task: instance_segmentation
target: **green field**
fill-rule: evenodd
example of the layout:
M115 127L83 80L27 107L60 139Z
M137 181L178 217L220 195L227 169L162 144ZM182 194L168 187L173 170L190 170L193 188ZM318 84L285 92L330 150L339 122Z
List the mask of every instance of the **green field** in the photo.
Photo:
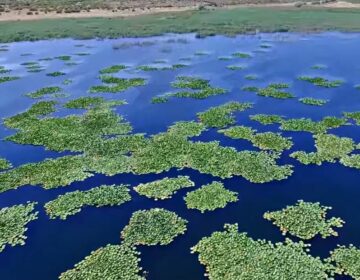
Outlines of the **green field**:
M133 37L157 35L168 32L182 33L195 32L201 36L219 34L232 35L242 33L251 33L256 31L265 32L286 32L291 31L310 32L334 30L343 31L360 31L360 9L294 8L271 9L267 8L235 8L233 9L220 9L200 11L193 11L147 15L124 18L111 18L53 19L26 21L0 22L0 42L6 42L70 37L83 39L97 37L102 38Z

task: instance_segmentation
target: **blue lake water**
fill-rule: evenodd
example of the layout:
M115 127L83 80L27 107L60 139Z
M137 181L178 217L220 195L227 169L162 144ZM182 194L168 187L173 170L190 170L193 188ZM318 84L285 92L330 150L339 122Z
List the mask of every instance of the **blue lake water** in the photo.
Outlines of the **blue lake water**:
M59 85L64 88L70 99L88 95L88 90L91 86L100 84L98 77L100 69L116 64L135 66L154 63L154 60L165 59L168 64L189 63L189 67L176 70L147 72L139 71L120 71L118 77L143 77L149 80L146 86L133 88L119 94L102 94L106 98L127 100L128 105L116 107L117 112L122 115L132 124L134 131L151 135L163 131L176 120L196 120L196 113L229 101L254 102L254 108L236 114L237 124L250 126L260 131L278 131L278 125L263 126L249 119L249 115L261 113L282 115L288 118L309 117L317 121L325 116L340 116L345 111L360 111L360 91L353 87L360 82L360 34L323 33L314 35L304 34L263 34L230 38L217 36L199 39L192 34L133 39L75 41L70 39L8 44L9 51L0 53L0 64L13 70L11 75L21 76L20 80L0 84L0 117L5 118L26 110L35 101L23 95L42 87ZM279 241L285 238L276 227L262 217L263 212L280 209L301 199L334 207L328 215L340 217L347 222L339 231L339 237L317 238L311 240L311 254L324 257L338 244L360 246L360 202L360 171L345 167L337 163L326 163L321 166L302 165L287 155L296 150L315 151L314 142L309 132L283 132L284 136L293 138L294 146L283 154L279 163L294 165L294 173L288 179L264 184L253 184L241 177L222 180L226 188L239 192L239 201L219 210L202 214L198 211L187 209L183 198L187 190L179 191L172 199L155 202L131 190L132 201L118 207L86 208L64 221L48 219L42 205L67 191L84 190L103 184L129 184L133 186L168 176L189 175L197 187L220 179L188 169L139 176L122 174L110 177L98 175L66 187L49 190L34 186L26 186L0 194L0 208L30 201L38 201L39 219L30 223L25 246L7 247L0 255L0 279L8 280L43 279L55 279L94 250L109 243L114 244L120 243L120 231L127 224L132 213L137 210L161 207L171 210L189 221L186 234L178 237L169 246L138 246L141 253L141 264L150 280L180 280L205 279L205 269L197 260L197 255L190 254L190 248L203 237L223 228L224 223L238 223L240 231L248 232L251 237ZM228 93L202 100L172 98L169 102L162 104L151 104L151 97L173 90L169 84L179 75L196 75L210 80L212 85L229 89ZM9 159L14 166L68 154L49 151L43 148L2 141L0 145L0 156ZM283 100L262 97L240 90L245 85L265 86L272 82L284 82L292 84L289 90L298 98ZM247 141L230 139L211 129L194 139L204 141L218 140L224 146L230 146L240 150L256 149ZM39 73L28 73L21 63L60 55L71 55L78 65L68 66L62 61L56 60L40 62L47 70ZM301 75L317 75L346 81L340 88L321 88L296 79ZM330 130L334 134L353 138L356 142L360 142L360 126L352 125ZM327 98L330 102L321 107L305 105L297 101L301 97ZM218 56L228 56L237 51L252 53L252 59L219 60ZM122 42L152 42L152 44L135 44L127 48L115 49ZM232 64L247 65L246 69L237 71L227 70L226 66ZM57 70L65 72L66 76L52 78L44 74ZM15 132L0 125L0 137L3 138ZM247 74L256 74L260 78L254 82L244 79ZM322 70L310 69L314 64L324 64L329 68ZM55 115L63 115L80 111L62 110ZM60 84L66 79L72 79L73 83L65 86ZM207 51L209 55L195 56L196 51ZM89 52L90 56L75 56L80 52ZM261 49L260 44L270 44L271 48ZM188 62L179 59L192 57Z

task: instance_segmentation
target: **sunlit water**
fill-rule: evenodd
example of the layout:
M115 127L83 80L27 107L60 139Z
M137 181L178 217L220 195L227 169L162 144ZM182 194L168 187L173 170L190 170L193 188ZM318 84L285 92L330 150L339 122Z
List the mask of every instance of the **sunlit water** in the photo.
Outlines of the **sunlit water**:
M21 76L21 80L0 84L0 118L8 117L27 109L35 101L22 95L45 86L58 85L66 78L74 80L71 85L63 86L70 95L69 99L85 96L90 86L100 84L97 78L100 69L116 64L126 64L130 66L149 64L158 59L166 59L169 64L188 63L192 66L174 71L157 71L151 72L121 71L117 75L123 77L144 77L149 80L146 86L134 88L118 94L103 94L107 98L126 99L129 105L117 107L117 111L130 121L135 131L150 135L163 131L175 121L196 119L196 113L229 101L253 102L255 108L236 114L237 123L253 127L261 131L278 131L278 125L263 126L249 119L249 115L260 113L279 114L289 118L310 117L317 121L325 116L341 116L342 112L360 110L360 91L354 89L354 85L360 83L360 34L328 34L317 35L281 34L243 36L228 38L219 36L196 40L194 35L171 35L142 39L97 40L77 41L70 39L9 44L9 51L0 53L0 65L13 69L11 75ZM133 186L168 176L189 175L198 187L211 181L220 179L188 169L178 171L174 169L163 174L138 176L126 174L109 177L98 175L67 187L50 190L27 186L0 194L0 208L30 201L38 201L39 219L29 224L28 237L25 246L7 247L0 255L0 279L8 280L43 279L57 279L60 273L70 268L94 250L109 243L116 244L120 242L120 231L127 224L132 213L137 210L161 207L171 210L189 221L187 232L168 246L139 246L142 266L151 280L179 280L204 279L205 268L197 261L197 255L190 254L190 248L203 237L223 228L224 223L238 223L240 231L248 232L251 237L279 241L284 240L278 229L262 217L264 211L280 209L301 199L308 201L318 201L333 208L328 215L341 217L347 223L339 231L339 237L319 238L312 240L311 254L324 257L338 244L360 246L360 221L358 217L360 210L360 171L337 164L326 163L321 166L304 166L287 156L295 150L314 151L314 143L310 133L302 132L283 132L284 136L292 137L295 145L281 157L280 164L294 164L294 174L287 180L262 184L253 184L240 177L223 180L225 187L239 193L239 202L229 204L226 208L202 214L197 210L187 210L183 197L188 190L179 191L172 199L154 202L131 191L132 201L118 207L84 208L80 213L65 220L49 220L43 209L43 204L68 191L84 190L103 184L129 184ZM195 75L211 80L212 85L228 89L229 93L202 100L173 98L166 104L151 104L151 97L173 90L170 85L177 75ZM291 84L290 91L299 98L304 96L331 100L326 105L319 107L302 104L297 99L281 100L262 97L240 90L245 85L265 86L272 82L286 82ZM66 154L48 151L43 148L2 141L0 145L0 156L8 159L16 166ZM66 66L63 61L56 60L40 62L47 70L39 73L28 73L20 63L60 55L71 55L79 52L90 52L90 56L73 56L73 60L80 63L75 66ZM223 146L232 146L239 150L255 149L247 141L229 139L212 129L195 138L202 141L219 140ZM344 85L334 89L320 88L296 79L299 75L317 75L345 80ZM344 126L329 132L342 136L352 137L356 142L360 142L360 126ZM230 55L236 51L253 52L253 58L221 61L217 57ZM153 45L114 49L114 44L132 41L152 41ZM246 70L232 71L225 68L231 64L247 65ZM62 77L47 77L45 73L59 70L68 73ZM10 135L15 132L0 125L0 138ZM323 71L310 69L315 64L324 64L329 67ZM248 81L244 78L248 74L259 75L258 81ZM264 42L273 46L263 52L256 52ZM198 51L208 51L209 55L193 56ZM79 112L62 110L55 115ZM185 38L187 43L168 40ZM191 61L179 61L185 57L192 57ZM32 56L20 56L24 53L32 53Z

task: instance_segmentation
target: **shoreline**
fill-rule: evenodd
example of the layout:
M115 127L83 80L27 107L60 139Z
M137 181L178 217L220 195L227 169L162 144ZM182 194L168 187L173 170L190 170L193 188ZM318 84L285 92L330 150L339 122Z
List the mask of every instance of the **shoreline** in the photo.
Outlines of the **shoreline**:
M274 4L260 7L251 5L225 7L213 9L199 10L192 9L165 11L155 13L118 17L86 17L80 18L76 17L58 18L52 18L14 21L0 21L0 43L24 41L33 41L49 39L69 38L78 39L105 38L144 37L159 35L166 33L196 33L199 37L215 35L225 35L232 36L238 34L250 34L260 32L264 33L281 32L312 32L331 31L360 32L360 9L349 8L317 7L306 6L302 8L296 8L288 4L279 6Z

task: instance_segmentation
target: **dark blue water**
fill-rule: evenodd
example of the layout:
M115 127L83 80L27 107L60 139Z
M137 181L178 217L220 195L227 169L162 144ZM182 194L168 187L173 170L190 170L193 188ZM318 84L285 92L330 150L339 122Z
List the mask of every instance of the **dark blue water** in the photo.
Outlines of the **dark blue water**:
M354 90L354 85L360 83L360 34L327 34L318 35L282 34L243 36L228 38L218 36L197 40L194 35L171 35L155 38L90 41L59 40L9 44L9 52L0 53L0 64L12 69L12 74L21 76L21 80L0 84L0 117L4 118L25 110L35 101L22 95L45 86L59 85L73 98L86 95L89 87L101 83L97 78L99 69L116 64L126 64L130 66L149 64L158 59L166 59L169 64L180 63L180 58L191 56L190 67L172 71L138 72L133 70L120 72L117 76L146 78L150 81L146 86L136 88L114 95L103 95L107 98L125 99L129 104L116 109L134 126L134 132L142 132L150 135L163 131L175 121L196 119L196 113L231 100L254 103L254 108L236 115L237 124L252 126L260 131L278 131L278 125L264 126L249 120L249 115L258 113L279 114L289 118L308 117L318 120L325 116L341 116L342 111L360 111L360 91ZM311 254L324 257L338 244L354 244L360 247L360 222L359 217L360 171L337 164L324 164L320 166L303 166L287 156L295 150L314 151L314 143L310 133L285 132L282 134L293 138L294 146L281 157L280 164L294 164L294 174L287 180L262 184L253 184L240 177L223 180L226 187L239 193L239 202L229 204L226 208L203 214L195 210L187 210L183 198L187 190L180 191L170 200L154 202L131 191L132 201L118 207L86 208L65 221L49 220L42 207L44 203L68 191L83 190L104 184L124 183L133 186L168 176L189 175L198 186L220 179L188 169L178 171L174 169L162 174L138 176L126 174L109 177L98 175L67 187L50 190L32 186L27 186L0 194L0 208L30 201L38 201L39 219L29 224L28 237L25 246L7 247L0 255L0 279L8 280L43 279L56 279L60 273L70 268L94 250L109 243L116 244L120 242L120 232L127 223L132 213L137 210L161 207L174 211L189 221L187 234L177 238L169 246L140 247L142 261L141 266L147 271L149 280L181 280L204 279L204 268L190 250L201 238L223 228L224 223L238 223L240 231L248 232L250 236L275 241L285 240L278 229L262 218L264 212L282 208L299 200L318 201L333 208L328 215L341 217L347 223L339 230L339 237L317 238L311 241ZM175 98L164 104L150 104L151 97L171 91L170 83L178 75L196 75L210 79L212 85L229 89L227 94L202 100L182 99ZM304 105L296 100L281 100L259 97L253 93L240 91L244 85L266 86L269 82L287 82L291 84L290 91L298 97L311 97L329 99L329 103L322 107ZM2 141L0 145L0 156L8 159L16 166L26 163L64 155L37 147ZM58 60L40 62L47 70L39 73L28 73L20 63L60 55L70 55L79 52L90 52L91 56L73 56L79 65L69 66ZM316 75L346 80L343 86L333 89L319 88L295 79L300 75ZM246 141L229 139L212 129L195 138L202 141L219 140L223 146L232 146L239 150L255 149ZM356 142L360 142L360 126L345 126L330 132L342 136L352 137ZM253 59L236 59L232 61L220 61L217 56L227 56L237 51L254 53ZM150 46L134 46L123 49L113 49L113 44L148 41L155 43ZM247 65L246 70L232 71L224 68L231 64ZM65 77L47 77L45 73L59 70L68 73ZM15 132L0 125L0 138L10 135ZM315 64L324 64L329 67L323 71L310 69ZM258 81L247 81L244 77L249 74L259 75ZM263 42L271 44L272 48L257 52ZM209 56L193 56L196 51L209 51ZM73 83L64 87L60 84L66 78L72 79ZM188 42L168 42L173 38L185 38ZM55 114L62 115L76 112L63 110ZM29 56L20 56L24 53L33 53Z

